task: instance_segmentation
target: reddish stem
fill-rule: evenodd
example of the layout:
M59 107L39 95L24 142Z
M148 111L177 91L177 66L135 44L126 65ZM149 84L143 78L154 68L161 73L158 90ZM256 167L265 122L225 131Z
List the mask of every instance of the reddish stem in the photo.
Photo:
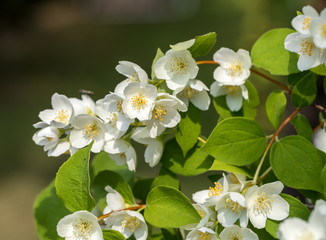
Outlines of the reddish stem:
M113 212L117 212L125 210L134 210L144 208L146 207L145 203L144 205L139 205L123 209L115 211L113 211L107 214L102 215L98 217L98 221L100 221L104 219L105 218L109 217Z

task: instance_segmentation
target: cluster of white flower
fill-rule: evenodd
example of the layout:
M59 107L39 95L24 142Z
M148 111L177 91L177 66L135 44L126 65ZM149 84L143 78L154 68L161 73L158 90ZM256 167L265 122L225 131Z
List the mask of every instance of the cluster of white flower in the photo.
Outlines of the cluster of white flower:
M139 65L126 61L121 61L115 70L128 78L116 85L116 89L95 103L89 95L82 95L82 99L71 98L55 93L52 97L52 109L41 111L39 115L40 121L33 126L40 129L34 134L33 139L36 144L44 146L44 150L48 152L48 156L58 156L65 153L73 155L77 150L93 143L91 151L95 153L105 151L120 165L127 163L130 170L135 172L136 164L136 152L130 143L130 139L146 145L145 160L151 167L156 165L160 160L163 150L162 135L166 128L175 128L181 119L179 112L187 111L189 101L200 110L208 110L210 103L209 90L205 84L199 80L195 79L199 69L195 60L187 49L193 45L196 40L192 40L172 45L170 50L162 57L158 59L153 67L156 78L164 80L173 94L166 93L158 89L159 81L149 80L147 73ZM211 86L211 93L214 97L226 95L226 102L231 111L238 111L242 106L243 98L248 100L248 92L244 84L250 74L251 60L248 52L241 49L236 53L232 49L222 48L215 53L214 58L220 65L214 72L215 81Z
M279 226L277 234L280 240L295 240L299 239L306 240L304 239L315 240L326 240L326 202L323 200L317 200L314 208L307 222L299 218L289 218L282 222Z
M193 239L194 232L201 234L211 235L211 239L216 239L216 233L210 229L215 226L217 220L225 229L219 234L220 240L243 239L258 239L258 236L251 230L247 228L249 220L255 228L261 229L265 227L267 218L279 221L285 219L289 213L289 204L279 195L284 188L283 184L279 181L263 185L259 187L256 185L250 186L251 182L246 180L246 176L238 174L230 173L215 182L215 186L208 189L197 192L193 194L193 200L197 203L195 206L202 219L198 225L185 226L185 230L191 230L186 239ZM239 221L240 227L234 224Z
M313 7L309 6L305 6L302 10L303 14L295 17L292 21L292 26L298 32L290 34L286 37L284 45L287 50L298 53L300 56L297 64L299 71L304 71L322 64L326 64L326 57L324 49L326 48L326 8L319 14Z

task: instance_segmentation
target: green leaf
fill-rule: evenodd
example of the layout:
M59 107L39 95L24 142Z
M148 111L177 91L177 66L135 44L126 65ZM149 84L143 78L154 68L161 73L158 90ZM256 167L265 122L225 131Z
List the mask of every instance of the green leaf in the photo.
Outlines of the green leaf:
M265 104L266 108L266 114L268 118L268 119L274 128L275 129L277 129L278 128L285 109L287 101L285 96L283 92L281 91L273 91L268 97Z
M150 178L146 179L141 179L136 182L135 183L132 188L133 193L135 197L143 202L145 202L148 194L150 192L152 184L154 180L153 178Z
M176 175L163 167L162 167L159 173L158 177L155 178L151 186L151 189L157 186L163 185L166 186L175 187L173 188L179 189L179 181Z
M195 37L195 43L188 49L191 53L194 59L195 58L199 56L203 56L209 53L215 44L216 40L216 36L217 36L215 32L211 32L204 35L198 36Z
M253 65L259 68L262 68L268 71L274 75L287 75L299 72L297 67L298 55L295 53L290 52L284 48L284 41L287 35L295 32L294 30L285 28L280 28L271 30L263 34L256 42L253 46L251 52L251 57Z
M103 210L106 205L106 196L108 192L104 190L107 185L108 185L121 194L121 195L126 203L130 204L134 204L134 200L132 192L130 187L128 184L121 175L113 171L106 170L101 172L94 178L94 180L92 184L92 193L93 193L96 200L97 200L99 209Z
M308 140L303 137L299 136L289 136L282 139L273 145L270 154L270 162L276 177L286 185L293 188L302 189L313 190L321 192L323 188L320 181L321 173L321 169L323 168L324 164L323 160L317 149Z
M119 232L115 230L104 229L102 230L103 234L103 239L106 240L125 240L125 237Z
M206 143L201 149L213 156L219 161L229 164L239 166L243 166L254 162L260 158L264 151L266 147L266 139L263 131L259 125L255 121L245 118L239 117L235 117L224 120L218 124L212 132L208 139Z
M318 75L325 76L326 76L326 68L324 64L322 64L318 66L311 69L309 70L312 72Z
M307 72L295 85L292 91L291 98L292 103L295 107L300 108L308 106L313 103L314 100L316 96L317 91L316 82L316 75L310 72Z
M134 172L130 171L128 168L127 164L125 164L121 166L117 165L115 161L110 158L108 153L103 151L95 155L94 159L92 161L90 171L91 179L95 179L93 178L100 172L104 170L109 170L114 171L118 173L131 185L133 184L134 174Z
M201 218L196 210L192 205L189 199L186 197L179 191L174 188L165 186L159 186L153 189L152 189L147 198L145 212L144 214L146 221L155 226L163 228L177 228L189 224L194 223L198 223L201 219Z
M56 195L56 191L55 186L53 181L37 196L33 206L34 212L34 217L37 231L39 239L44 240L50 239L55 240L64 239L59 237L56 230L57 223L65 216L72 213L66 209L60 198Z
M197 143L198 136L200 135L201 131L201 113L199 109L195 107L191 104L189 104L188 111L184 113L181 113L181 120L177 126L176 140L181 148L183 152L184 157L190 149Z
M323 193L326 198L326 163L321 172L321 181L323 184Z
M287 79L288 80L288 84L291 86L294 86L296 84L309 73L309 71L306 71L297 73L293 74L290 74Z
M254 107L259 105L260 103L259 96L257 91L254 85L248 80L245 83L245 85L248 91L248 96L249 100L248 102L250 106Z
M312 129L308 120L304 115L298 114L291 120L291 124L296 128L297 134L304 137L308 140L311 141L312 137Z
M62 165L57 173L55 183L57 194L62 200L67 209L68 209L72 212L83 210L91 211L95 206L95 202L93 198L90 193L90 184L89 167L90 151L92 144L89 145L89 146L79 150L73 155Z
M231 165L225 163L217 160L214 160L213 164L212 165L209 169L210 170L216 170L230 172L232 173L243 174L251 178L252 176L245 170L241 168Z
M180 233L179 229L175 228L162 228L161 230L164 237L164 239L173 240L183 240L183 239Z
M161 162L165 168L176 174L187 176L191 176L200 174L208 170L212 164L213 158L206 153L200 150L202 143L198 143L189 151L185 157L184 157L181 149L175 140L176 139L170 139L165 145L165 150L162 157Z
M152 68L151 73L151 79L154 80L156 79L156 76L154 71L153 68L157 60L164 56L164 53L160 50L162 49L158 48L155 56L153 60L151 70Z
M324 88L324 92L326 95L326 76L324 79L324 85L323 83Z
M298 199L293 197L293 196L285 194L280 194L284 200L285 200L289 203L290 207L289 212L289 216L287 217L295 217L307 220L310 214L310 212L308 208ZM279 226L280 221L270 220L272 219L267 219L265 228L267 232L273 236L274 238L278 238L276 234Z
M225 96L218 96L220 97L213 98L213 100L214 106L216 110L219 115L219 121L221 121L225 119L237 116L242 116L242 110L240 110L236 112L231 112L226 104L226 100Z

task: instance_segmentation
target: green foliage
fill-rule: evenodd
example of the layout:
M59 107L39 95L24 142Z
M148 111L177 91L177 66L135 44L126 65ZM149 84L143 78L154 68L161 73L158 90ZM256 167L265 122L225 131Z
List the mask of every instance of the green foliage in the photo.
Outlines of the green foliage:
M224 120L218 124L212 132L208 139L206 143L201 149L213 156L219 161L229 164L239 166L243 166L255 162L263 153L266 147L266 139L264 133L259 125L255 121L245 118L239 117L235 117Z
M113 171L106 170L97 174L92 184L92 194L93 192L95 198L98 203L98 209L103 210L106 205L106 203L105 199L108 192L105 191L105 187L108 185L115 190L120 193L126 203L130 204L134 204L134 200L132 192L130 187L128 184L121 175Z
M175 187L173 188L179 189L179 181L176 174L173 173L163 167L162 167L159 173L158 177L156 177L152 183L151 188L151 189L157 186L163 185L166 186Z
M90 211L95 207L95 201L90 193L90 184L89 167L90 151L92 144L89 145L89 146L79 150L66 161L60 168L57 174L55 182L55 186L57 191L57 195L61 198L66 208L73 212L81 210L85 210Z
M324 91L324 92L326 96L326 78L325 76L323 83Z
M143 202L145 202L148 194L150 192L152 184L154 180L153 178L149 178L145 179L141 179L136 182L135 183L132 188L133 193L135 197Z
M158 186L150 191L147 198L146 205L145 213L144 214L146 221L155 226L163 228L177 228L189 224L194 223L198 223L201 218L195 209L192 205L189 199L185 197L182 193L174 188L165 186Z
M298 199L293 197L293 196L285 194L281 194L282 197L288 202L290 206L289 215L288 217L295 217L307 220L310 214L310 212L308 208ZM277 235L276 235L279 225L280 222L275 220L267 219L266 224L266 231L270 234L275 238L277 238Z
M170 139L165 145L165 150L162 157L161 162L165 168L176 174L187 176L192 176L200 174L208 170L212 164L213 158L206 153L200 150L202 143L198 142L187 154L184 158L181 148L178 145L175 139Z
M124 240L125 238L120 232L113 230L104 229L103 231L102 229L103 235L104 240Z
M275 143L271 150L270 155L270 162L274 172L278 179L286 185L290 187L301 189L308 189L317 191L322 192L323 188L321 182L321 170L324 166L324 162L321 156L318 151L308 140L303 137L299 136L288 136Z
M208 54L215 44L216 40L216 36L217 36L215 32L211 32L209 33L204 35L198 36L195 37L195 43L188 49L191 53L194 58Z
M46 240L50 239L55 240L64 239L59 237L56 230L56 227L59 220L71 213L65 207L60 198L56 195L56 191L54 181L48 185L37 197L34 203L33 210L34 208L34 217L37 231L38 235L41 240Z
M216 160L215 159L212 165L209 169L209 170L216 171L216 170L230 172L232 173L243 174L249 177L253 177L248 173L248 171L242 168L227 164L223 162Z
M326 68L324 64L322 64L318 66L311 69L309 70L312 72L318 75L325 76L326 76Z
M316 75L310 72L307 72L294 86L291 97L291 100L294 106L298 108L306 107L313 103L314 100L316 96L317 91L316 84Z
M264 69L275 75L287 75L299 72L297 68L297 64L298 58L297 54L287 51L284 47L284 41L286 36L296 31L285 28L271 30L263 34L255 43L252 48L251 53L252 62L256 67Z
M192 148L194 147L198 140L197 139L201 132L201 113L199 109L195 107L191 104L189 104L188 109L188 111L184 113L181 113L181 120L177 126L177 132L175 138L181 148L183 152L183 155L186 156L187 152ZM191 129L191 131L188 130Z
M307 140L311 141L312 137L312 129L308 120L304 115L298 114L291 120L291 124L294 125L294 126L296 130L298 135L305 137Z
M283 115L286 105L287 101L285 96L283 92L281 91L273 91L268 97L266 101L265 107L266 111L266 116L267 114L268 119L274 128L275 129L277 129L279 127L281 119Z

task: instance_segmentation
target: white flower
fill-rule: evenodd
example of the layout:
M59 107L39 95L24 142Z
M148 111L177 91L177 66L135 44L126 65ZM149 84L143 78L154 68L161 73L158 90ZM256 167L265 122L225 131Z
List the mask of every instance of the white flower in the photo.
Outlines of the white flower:
M122 109L122 104L124 100L124 96L116 93L110 93L103 98L105 99L101 99L96 102L96 108L98 116L106 123L110 123L111 127L115 128L120 131L124 132L127 131L130 125L134 120L125 115Z
M73 128L70 134L70 141L72 146L79 149L89 145L93 140L94 142L91 149L92 152L96 153L100 152L103 148L105 140L112 138L107 127L103 122L103 121L96 117L90 115L82 114L74 118L71 124Z
M229 191L232 192L239 192L243 190L251 181L246 181L246 175L242 174L234 173L229 172L228 174L227 172L226 178L229 184Z
M313 136L312 141L316 148L326 153L326 129L319 128L316 132L314 132Z
M126 86L131 82L137 82L145 84L149 83L148 82L148 76L147 74L141 67L134 63L127 61L119 61L119 65L116 66L116 70L121 74L127 77L127 79L118 84L115 89L115 92L119 94L123 94L123 92Z
M190 231L186 237L186 240L196 240L200 239L205 240L217 240L217 235L212 229L205 227L200 227L202 228L196 228L191 231L191 233Z
M107 214L113 211L115 211L120 210L124 208L125 204L124 200L120 193L118 192L108 185L105 188L105 189L108 193L106 196L106 201L107 205L103 211L103 214Z
M136 153L134 149L130 143L122 139L119 139L115 140L111 140L106 142L104 146L104 151L108 152L111 158L119 165L127 164L130 171L135 171L137 158Z
M164 145L161 139L159 138L151 138L146 128L142 127L144 128L136 128L130 137L134 140L139 143L147 145L146 148L144 155L145 153L145 162L148 163L150 167L153 167L158 164L162 156L163 152ZM159 135L163 132L158 132L158 136Z
M195 228L208 227L210 227L214 225L214 222L216 222L216 214L212 209L205 206L201 204L194 204L193 206L201 217L202 218L198 224L197 223L189 224L185 226L182 227L187 230L191 230Z
M298 31L299 33L304 34L310 34L309 27L310 29L310 24L313 18L318 17L319 15L317 11L312 7L308 5L308 6L303 7L302 12L304 14L300 15L299 15L294 18L293 19L291 23L294 29Z
M320 17L317 17L313 18L310 24L310 32L313 38L313 40L316 46L323 49L326 48L326 9L325 9L320 13Z
M60 237L64 237L67 240L103 240L102 230L97 220L97 217L91 213L87 211L78 211L66 216L59 221L57 225L57 232Z
M61 95L56 93L51 97L51 102L53 109L48 109L40 112L39 114L39 118L44 122L50 125L52 125L59 128L63 128L67 126L69 124L74 113L73 111L73 107L71 103L68 98L64 95Z
M69 98L69 99L72 104L74 111L74 115L76 116L82 114L88 114L94 116L96 116L96 108L95 104L93 100L89 95L83 94L82 94L81 98L82 98L81 100L76 98Z
M230 85L234 86L239 85L243 85L248 77L250 76L251 59L247 50L240 49L236 52L230 49L226 48L221 48L213 56L214 60L220 64L220 66L216 68L213 75L215 80L222 85Z
M230 226L225 228L220 234L219 236L221 240L236 240L234 239L241 240L259 240L259 239L256 233L254 233L251 229L245 228L240 228L239 226L235 225L234 226Z
M135 119L136 118L141 121L145 120L149 120L151 117L151 111L155 100L157 96L157 89L155 86L147 84L141 84L137 82L131 82L124 90L124 94L125 98L122 104L122 109L125 114L131 119Z
M312 212L308 220L308 222L303 220L299 218L289 218L282 222L279 227L277 234L280 240L310 240L326 240L326 202L323 200L318 200L316 203L315 208Z
M224 227L232 226L239 218L240 221L240 226L243 227L247 227L248 222L247 211L246 212L245 198L242 194L234 192L229 192L216 201L215 208L216 211L218 211L218 220L222 225Z
M187 105L188 107L189 101L195 106L201 110L206 111L204 110L208 110L210 103L210 98L207 93L208 89L207 87L202 81L194 79L190 79L184 88L180 88L176 89L173 93L175 95Z
M182 50L176 51L173 49L168 50L165 55L157 60L153 68L155 74L158 79L165 79L168 87L172 90L176 90L177 88L184 87L188 81L188 80L193 79L196 77L199 69L195 61L192 57L191 53L187 50Z
M213 82L210 88L211 88L211 92L212 96L216 97L226 95L226 103L230 110L232 111L236 111L240 110L243 104L243 98L248 101L248 91L245 85L234 86L230 85L221 85L217 82Z
M136 240L145 240L147 239L148 231L146 223L142 215L142 214L139 213L135 211L123 210L124 211L120 211L112 213L109 217L104 219L105 222L109 228L120 232L126 239L129 238L133 233Z
M274 182L266 184L259 187L256 185L249 188L245 195L246 200L246 204L249 218L254 227L260 229L265 227L266 222L267 218L279 221L285 219L289 214L289 204L279 195L285 186L279 181Z
M288 35L285 39L284 45L285 49L289 50L289 51L298 53L299 55L299 59L297 65L297 66L300 71L304 71L317 66L321 64L321 49L317 47L314 43L313 39L311 36L303 35L299 33L293 33Z

